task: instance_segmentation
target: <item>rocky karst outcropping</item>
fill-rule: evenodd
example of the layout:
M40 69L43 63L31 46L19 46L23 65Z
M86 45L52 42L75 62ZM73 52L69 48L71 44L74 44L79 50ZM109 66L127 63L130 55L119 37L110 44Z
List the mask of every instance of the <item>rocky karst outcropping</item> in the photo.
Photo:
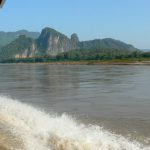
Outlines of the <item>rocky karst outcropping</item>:
M39 37L36 41L39 54L40 55L57 55L59 53L66 51L78 49L78 42L71 38L70 40L68 37L61 33L53 29L49 28L44 28L41 33ZM72 37L73 36L77 34L75 34L70 37Z
M45 27L42 31L38 38L36 39L31 38L24 35L19 36L19 37L9 44L1 48L0 53L0 59L17 58L39 57L46 56L55 56L60 53L73 50L81 49L89 50L93 50L106 49L104 50L111 49L117 49L123 51L128 51L137 50L137 49L133 47L133 46L120 41L109 38L105 39L99 39L88 41L82 41L80 42L77 34L73 33L69 39L66 35L65 35L51 28Z

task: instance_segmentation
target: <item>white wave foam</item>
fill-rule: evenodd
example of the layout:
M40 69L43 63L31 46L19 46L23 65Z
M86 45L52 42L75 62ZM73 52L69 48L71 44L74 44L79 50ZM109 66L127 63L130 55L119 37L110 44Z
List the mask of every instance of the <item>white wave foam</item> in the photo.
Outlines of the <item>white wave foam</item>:
M53 115L47 114L28 105L6 97L0 97L0 123L7 127L11 133L22 141L22 145L20 149L29 150L142 150L140 149L146 150L150 150L149 146L147 148L136 142L130 141L121 136L111 133L105 130L98 126L89 126L77 123L73 118L68 116L64 114L60 116Z

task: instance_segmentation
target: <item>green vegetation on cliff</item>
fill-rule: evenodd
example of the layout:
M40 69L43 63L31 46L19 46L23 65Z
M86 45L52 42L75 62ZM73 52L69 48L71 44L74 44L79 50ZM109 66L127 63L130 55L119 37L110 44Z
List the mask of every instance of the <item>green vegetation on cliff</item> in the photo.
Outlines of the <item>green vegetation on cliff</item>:
M143 52L137 49L133 46L117 40L109 38L105 39L99 39L88 41L82 41L80 42L77 34L72 34L70 39L65 35L53 29L47 27L42 30L42 31L39 37L36 39L31 38L27 36L23 35L18 36L15 40L5 46L2 47L0 51L0 62L49 62L80 61L111 61L115 60L120 61L142 60L149 59L150 57L150 53L148 52ZM26 31L22 32L20 33L26 33Z
M1 49L0 54L0 59L6 59L15 58L16 54L20 54L25 52L26 49L29 49L33 41L33 39L29 38L24 35L20 35L16 40L5 46Z
M37 37L41 34L38 32L30 32L26 30L18 30L20 31L12 32L8 32L0 31L0 50L1 48L1 47L5 46L16 39L17 37L18 39L19 35L26 35L26 36L34 39L39 38Z
M109 57L109 58L122 57L125 55L130 55L130 52L137 51L138 51L136 48L129 44L127 44L118 40L115 40L110 38L104 39L100 39L88 41L79 41L77 34L73 33L69 39L66 35L65 35L51 28L45 27L42 31L40 35L37 39L30 39L30 43L28 39L29 38L24 38L24 43L22 42L23 40L20 36L15 40L9 44L1 48L0 53L0 58L6 59L9 58L14 58L19 55L19 58L39 57L48 56L46 57L56 56L62 59L63 56L69 59L75 59L76 56L79 60L82 59L103 59Z
M80 47L79 45L80 49L92 50L93 49L95 50L104 49L108 50L106 49L117 49L123 51L133 51L137 50L136 48L129 44L127 44L121 41L109 38L104 38L106 39L99 39L87 41L83 41L79 43Z
M150 52L135 51L125 52L115 49L102 49L100 50L77 50L60 53L56 56L46 56L38 57L22 58L14 58L4 59L0 61L0 62L5 63L25 63L42 62L49 62L59 64L89 64L110 63L130 63L146 61L150 62Z

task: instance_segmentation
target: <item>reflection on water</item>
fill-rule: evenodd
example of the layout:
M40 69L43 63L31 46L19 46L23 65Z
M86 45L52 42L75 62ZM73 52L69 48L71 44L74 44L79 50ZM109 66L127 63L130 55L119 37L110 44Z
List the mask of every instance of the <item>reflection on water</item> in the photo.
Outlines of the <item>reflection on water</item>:
M11 65L0 65L0 70L1 74L0 79L0 95L7 95L13 98L16 98L22 101L44 109L49 112L53 111L59 113L65 112L76 116L85 122L99 124L103 125L112 131L128 136L133 136L142 141L146 139L145 142L150 143L148 139L150 136L150 91L149 93L150 85L150 66L106 66L98 65L90 66L78 65L74 66L64 65L35 64L23 64Z

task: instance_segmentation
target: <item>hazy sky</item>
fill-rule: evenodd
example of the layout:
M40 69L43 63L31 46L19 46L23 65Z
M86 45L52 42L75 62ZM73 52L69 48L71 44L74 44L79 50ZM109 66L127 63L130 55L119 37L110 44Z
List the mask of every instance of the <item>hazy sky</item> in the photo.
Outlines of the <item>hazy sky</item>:
M54 28L65 34L69 36L74 32L78 34L80 40L88 40L98 38L104 38L108 37L118 39L131 44L139 48L150 48L150 0L7 0L3 8L4 9L0 9L0 30L7 31L14 31L22 29L37 31L41 31L41 29L47 26Z

